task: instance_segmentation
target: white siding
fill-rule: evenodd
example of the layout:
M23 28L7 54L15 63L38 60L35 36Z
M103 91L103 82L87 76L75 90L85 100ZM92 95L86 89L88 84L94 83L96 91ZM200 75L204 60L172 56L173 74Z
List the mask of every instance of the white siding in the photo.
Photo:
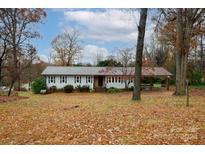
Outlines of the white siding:
M89 86L92 90L93 88L93 76L91 76L92 81L91 79L92 82L90 83L86 83L86 76L81 76L81 83L75 83L75 76L72 76L72 83L69 84L71 84L75 87L77 87L79 85L84 86L82 85L86 85Z
M106 88L114 87L120 89L124 89L125 87L125 83L123 80L122 82L122 78L120 78L120 83L119 81L119 77L118 75L117 77L117 81L115 77L117 76L110 76L106 76L105 79ZM132 81L129 85L129 88L135 85L133 83ZM111 77L111 82L109 82L109 77ZM114 77L114 82L112 82L112 77Z
M81 76L81 83L75 83L75 76L67 76L67 83L64 82L64 83L61 82L60 84L60 76L55 76L55 83L49 83L49 76L46 76L46 83L48 88L52 86L56 86L57 88L58 89L65 88L63 87L69 84L74 86L74 88L78 86L79 85L84 86L82 85L86 85L90 86L91 89L93 89L93 80L93 76L91 76L92 80L91 80L92 82L90 83L86 83L86 76Z
M75 76L66 76L67 78L67 82L60 82L60 76L57 76L56 74L55 79L55 83L51 83L51 81L49 84L49 76L46 76L46 80L47 86L48 88L52 86L56 86L58 90L59 89L64 88L64 86L69 85L67 84L73 85L74 89L75 88L79 85L83 86L84 85L88 85L92 90L93 88L94 82L94 78L95 77L91 76L91 83L86 83L86 76L81 76L81 83L77 83L77 81L75 84ZM125 84L123 80L122 82L122 78L120 82L119 83L119 78L115 79L115 75L114 78L114 82L112 82L112 77L114 76L110 76L111 78L111 82L107 82L109 77L107 76L105 76L105 86L106 88L115 87L119 89L121 89L125 88ZM133 86L133 82L129 84L129 87L132 87Z

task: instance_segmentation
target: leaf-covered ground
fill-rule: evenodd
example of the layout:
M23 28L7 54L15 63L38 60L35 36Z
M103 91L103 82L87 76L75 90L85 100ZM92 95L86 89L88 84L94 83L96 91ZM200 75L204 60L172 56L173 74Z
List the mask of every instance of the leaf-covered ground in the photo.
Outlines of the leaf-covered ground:
M17 96L1 96L0 94L0 103L7 103L8 101L8 103L22 99L25 99L29 97Z
M185 107L186 97L180 97L172 96L172 92L159 92L143 92L141 104L131 101L132 92L124 92L115 94L97 93L75 93L69 94L61 93L57 93L45 95L36 95L29 93L23 93L22 96L28 96L30 99L24 99L9 103L4 103L0 104L0 144L205 144L205 98L202 94L198 96L194 95L190 97L190 107Z

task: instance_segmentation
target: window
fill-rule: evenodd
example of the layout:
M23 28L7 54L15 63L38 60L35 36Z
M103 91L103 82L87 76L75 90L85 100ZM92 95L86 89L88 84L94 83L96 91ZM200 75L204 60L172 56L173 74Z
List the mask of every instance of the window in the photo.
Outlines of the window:
M53 83L55 83L55 76L53 76Z
M112 76L112 83L114 83L114 76Z
M75 83L81 83L81 76L75 76Z
M67 83L67 76L60 76L60 83Z
M60 83L64 82L64 77L62 76L60 76Z
M118 78L118 82L120 83L121 82L121 78L119 76Z
M123 84L125 80L124 77L122 77L121 82L121 84Z
M55 76L49 76L48 79L48 83L55 83Z
M115 78L115 83L117 83L117 75Z
M109 75L108 79L108 82L111 83L111 77Z
M65 83L67 83L67 76L63 76L65 77Z
M86 83L92 83L92 79L91 76L86 76Z
M53 78L54 77L50 76L50 82L53 83Z

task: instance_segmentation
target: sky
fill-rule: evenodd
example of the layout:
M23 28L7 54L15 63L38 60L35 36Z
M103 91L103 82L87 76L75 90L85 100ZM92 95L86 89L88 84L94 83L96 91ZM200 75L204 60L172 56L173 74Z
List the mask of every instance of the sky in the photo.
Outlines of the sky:
M117 49L121 48L130 47L134 47L136 43L137 39L137 25L139 21L139 10L137 9L134 11L114 9L45 9L47 16L43 21L43 23L36 26L37 30L42 36L38 39L34 40L33 42L37 49L39 57L43 60L48 62L48 55L52 50L51 41L59 34L65 29L73 29L77 30L80 34L80 43L83 49L82 51L81 58L77 62L94 64L96 61L96 55L99 54L105 58L110 55L117 56ZM148 40L150 37L153 25L150 21L149 14L148 15L148 20L147 24L145 40Z

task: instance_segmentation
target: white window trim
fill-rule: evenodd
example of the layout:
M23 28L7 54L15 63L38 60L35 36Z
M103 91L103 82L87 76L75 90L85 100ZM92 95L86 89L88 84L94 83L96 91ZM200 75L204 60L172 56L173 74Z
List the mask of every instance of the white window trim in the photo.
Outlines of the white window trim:
M119 75L118 79L118 83L121 83L121 77Z
M67 83L67 76L60 76L60 83Z
M115 76L115 83L117 83L117 76Z
M133 77L130 78L130 83L133 83Z
M86 83L92 83L92 76L86 76Z
M111 83L111 76L108 76L108 82Z
M55 76L48 76L48 83L55 83Z
M77 83L81 83L81 76L75 76L75 81L73 82Z
M113 77L112 75L112 83L114 83L115 79L114 75Z

